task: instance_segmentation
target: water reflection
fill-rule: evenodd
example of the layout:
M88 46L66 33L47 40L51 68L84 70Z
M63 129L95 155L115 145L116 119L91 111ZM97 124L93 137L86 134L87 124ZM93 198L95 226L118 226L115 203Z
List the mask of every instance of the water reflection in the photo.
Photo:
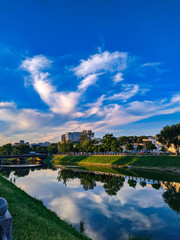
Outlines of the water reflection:
M126 239L133 239L133 236L139 236L139 239L180 239L180 233L179 229L180 219L180 183L171 181L163 176L163 182L159 179L151 178L149 172L146 177L144 172L142 177L137 177L138 173L132 173L136 176L118 175L111 169L108 170L114 174L109 174L107 168L104 173L92 172L87 172L86 170L74 169L32 169L21 170L23 169L7 170L2 169L2 173L7 177L19 187L26 191L29 194L43 201L44 205L57 213L57 215L71 224L79 231L95 240ZM175 179L175 176L170 176L170 179Z
M167 189L167 191L163 193L163 196L162 194L164 200L169 206L172 209L178 213L180 213L180 184L170 183L166 183L165 186Z
M101 174L92 173L82 172L74 170L75 171L66 169L64 170L59 171L58 177L58 181L61 181L66 185L68 181L73 179L76 178L80 179L80 182L83 187L84 190L94 189L95 186L96 188L96 182L99 182L104 183L103 186L107 194L111 196L114 195L116 195L118 191L122 188L125 180L125 178L120 176L117 177L117 176Z

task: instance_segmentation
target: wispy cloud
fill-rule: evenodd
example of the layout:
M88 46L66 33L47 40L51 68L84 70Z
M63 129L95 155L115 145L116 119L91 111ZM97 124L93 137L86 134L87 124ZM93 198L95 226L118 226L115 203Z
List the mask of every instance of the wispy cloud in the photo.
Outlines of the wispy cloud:
M50 73L53 66L53 60L43 55L26 58L21 65L21 69L29 73L28 80L35 90L39 95L41 100L48 106L48 110L41 111L40 109L20 108L12 101L8 101L0 102L0 119L1 123L0 130L4 129L0 135L0 141L5 141L9 135L16 139L23 136L29 141L34 139L55 141L59 140L60 134L65 131L79 131L85 129L91 129L97 132L106 131L114 127L118 128L123 125L152 117L152 116L170 114L180 111L180 94L178 93L168 97L160 99L153 99L148 97L141 81L128 78L123 78L131 71L133 66L136 68L135 63L129 68L132 62L133 57L127 52L113 52L105 51L90 56L86 59L80 60L80 64L75 67L71 66L67 67L71 77L73 75L69 82L74 84L68 89L68 84L65 89L59 89L61 85L58 83L64 83L63 75L60 75L60 79L56 80L56 84ZM142 68L151 67L159 67L160 62L142 64ZM91 87L91 91L87 91Z
M120 82L124 80L123 75L120 71L119 73L117 73L114 77L113 75L113 79L114 83L116 83Z
M123 100L125 101L130 98L134 96L138 93L140 89L139 90L139 85L137 84L123 84L122 86L123 90L119 93L117 93L109 97L108 98L108 99L115 100Z
M101 53L92 55L86 60L81 60L80 64L76 67L71 69L75 72L75 75L79 77L84 77L90 74L95 73L99 73L105 71L105 72L109 71L110 72L119 71L123 70L127 68L128 54L127 52L117 52L119 51L113 52L106 51Z
M84 91L91 85L95 84L98 78L98 74L89 74L88 76L83 79L80 83L78 87L79 90L82 91L80 90Z
M40 55L32 58L26 58L23 62L21 66L21 68L27 71L31 74L32 84L37 93L39 94L41 98L50 108L52 112L62 114L68 114L75 110L79 96L79 93L75 92L58 92L54 86L53 87L51 80L47 77L49 77L49 73L47 72L41 72L45 69L50 66L51 62L51 61L44 56Z

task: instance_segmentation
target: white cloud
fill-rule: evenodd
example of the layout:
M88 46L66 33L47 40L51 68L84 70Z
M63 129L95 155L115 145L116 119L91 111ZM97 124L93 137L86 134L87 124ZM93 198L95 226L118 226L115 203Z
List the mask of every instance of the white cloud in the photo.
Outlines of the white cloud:
M180 103L180 94L176 94L172 97L171 102L172 103Z
M123 84L122 87L123 87L123 91L119 93L117 93L109 97L108 98L108 99L115 100L124 100L124 101L134 96L138 93L140 89L139 90L139 85L137 84Z
M16 107L15 103L13 102L6 102L2 101L1 103L0 101L0 108L12 108Z
M140 66L145 67L156 67L162 64L159 62L150 62L148 63L143 64Z
M40 71L45 69L46 68L50 67L50 65L52 61L47 58L43 55L38 55L31 58L27 57L23 62L21 66L21 67L29 72L33 75L39 74Z
M64 89L58 90L46 69L51 67L52 61L46 57L42 55L35 56L31 58L26 58L22 63L21 67L31 75L26 76L31 84L42 100L49 108L46 113L36 109L19 109L15 102L5 101L0 102L0 117L1 125L0 142L6 142L9 135L14 139L24 138L28 141L58 141L62 132L69 131L79 131L85 129L91 129L97 132L106 131L114 127L118 128L122 125L134 122L157 115L170 114L180 111L180 94L178 93L166 99L150 100L142 94L145 90L141 86L141 82L131 84L127 83L116 85L114 83L125 81L123 78L124 70L128 75L128 70L133 60L131 56L126 52L110 52L107 51L92 55L85 60L81 60L80 65L72 69L74 74L77 78L73 84L78 81L74 91L64 91ZM86 89L91 86L93 87L98 80L98 87L94 88L94 94L90 99L87 95ZM146 63L140 67L157 67L161 64L158 62ZM131 100L131 98L141 93L142 101ZM87 104L87 98L93 101ZM117 102L121 99L121 103Z
M120 82L124 80L123 76L124 75L120 72L116 74L113 78L114 83L116 83Z
M96 74L91 74L89 75L83 79L80 83L78 87L78 89L84 91L91 85L95 84L98 78L98 75Z
M32 58L28 58L24 60L21 66L22 68L30 73L32 78L32 83L34 88L41 98L50 108L52 112L65 115L73 112L74 111L78 101L79 95L79 93L75 92L58 92L51 82L48 78L49 74L48 72L44 73L41 71L43 70L50 65L51 61L46 58L45 56L40 55Z
M112 72L116 70L116 71L120 71L125 69L127 68L128 54L129 53L123 52L118 52L118 51L110 53L111 52L106 51L104 52L92 55L86 60L81 60L81 61L80 65L72 69L75 73L76 76L80 77L84 77L90 74L97 73L99 73L103 71L107 71Z

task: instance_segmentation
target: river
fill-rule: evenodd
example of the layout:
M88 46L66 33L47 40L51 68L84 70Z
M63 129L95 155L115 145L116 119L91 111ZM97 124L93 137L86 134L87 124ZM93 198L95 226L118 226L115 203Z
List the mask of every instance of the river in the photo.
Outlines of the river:
M179 177L173 176L167 177L162 174L153 174L147 173L137 174L134 172L130 175L119 173L113 169L105 170L106 174L95 172L86 172L85 170L57 168L51 169L42 169L27 169L5 170L2 172L7 178L30 195L42 201L45 206L49 209L56 212L59 217L72 225L79 231L95 240L109 240L130 239L134 236L144 239L176 239L180 239L180 184ZM107 173L112 171L113 175Z

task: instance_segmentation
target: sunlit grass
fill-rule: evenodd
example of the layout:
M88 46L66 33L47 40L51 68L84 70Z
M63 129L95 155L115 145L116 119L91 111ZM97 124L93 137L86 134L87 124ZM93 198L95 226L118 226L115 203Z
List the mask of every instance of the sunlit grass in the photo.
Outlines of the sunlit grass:
M54 163L55 164L69 165L73 165L80 164L78 165L85 164L97 164L116 165L124 167L130 166L149 167L159 167L163 168L170 167L176 167L180 168L180 156L67 156L63 155L61 156L55 156Z

